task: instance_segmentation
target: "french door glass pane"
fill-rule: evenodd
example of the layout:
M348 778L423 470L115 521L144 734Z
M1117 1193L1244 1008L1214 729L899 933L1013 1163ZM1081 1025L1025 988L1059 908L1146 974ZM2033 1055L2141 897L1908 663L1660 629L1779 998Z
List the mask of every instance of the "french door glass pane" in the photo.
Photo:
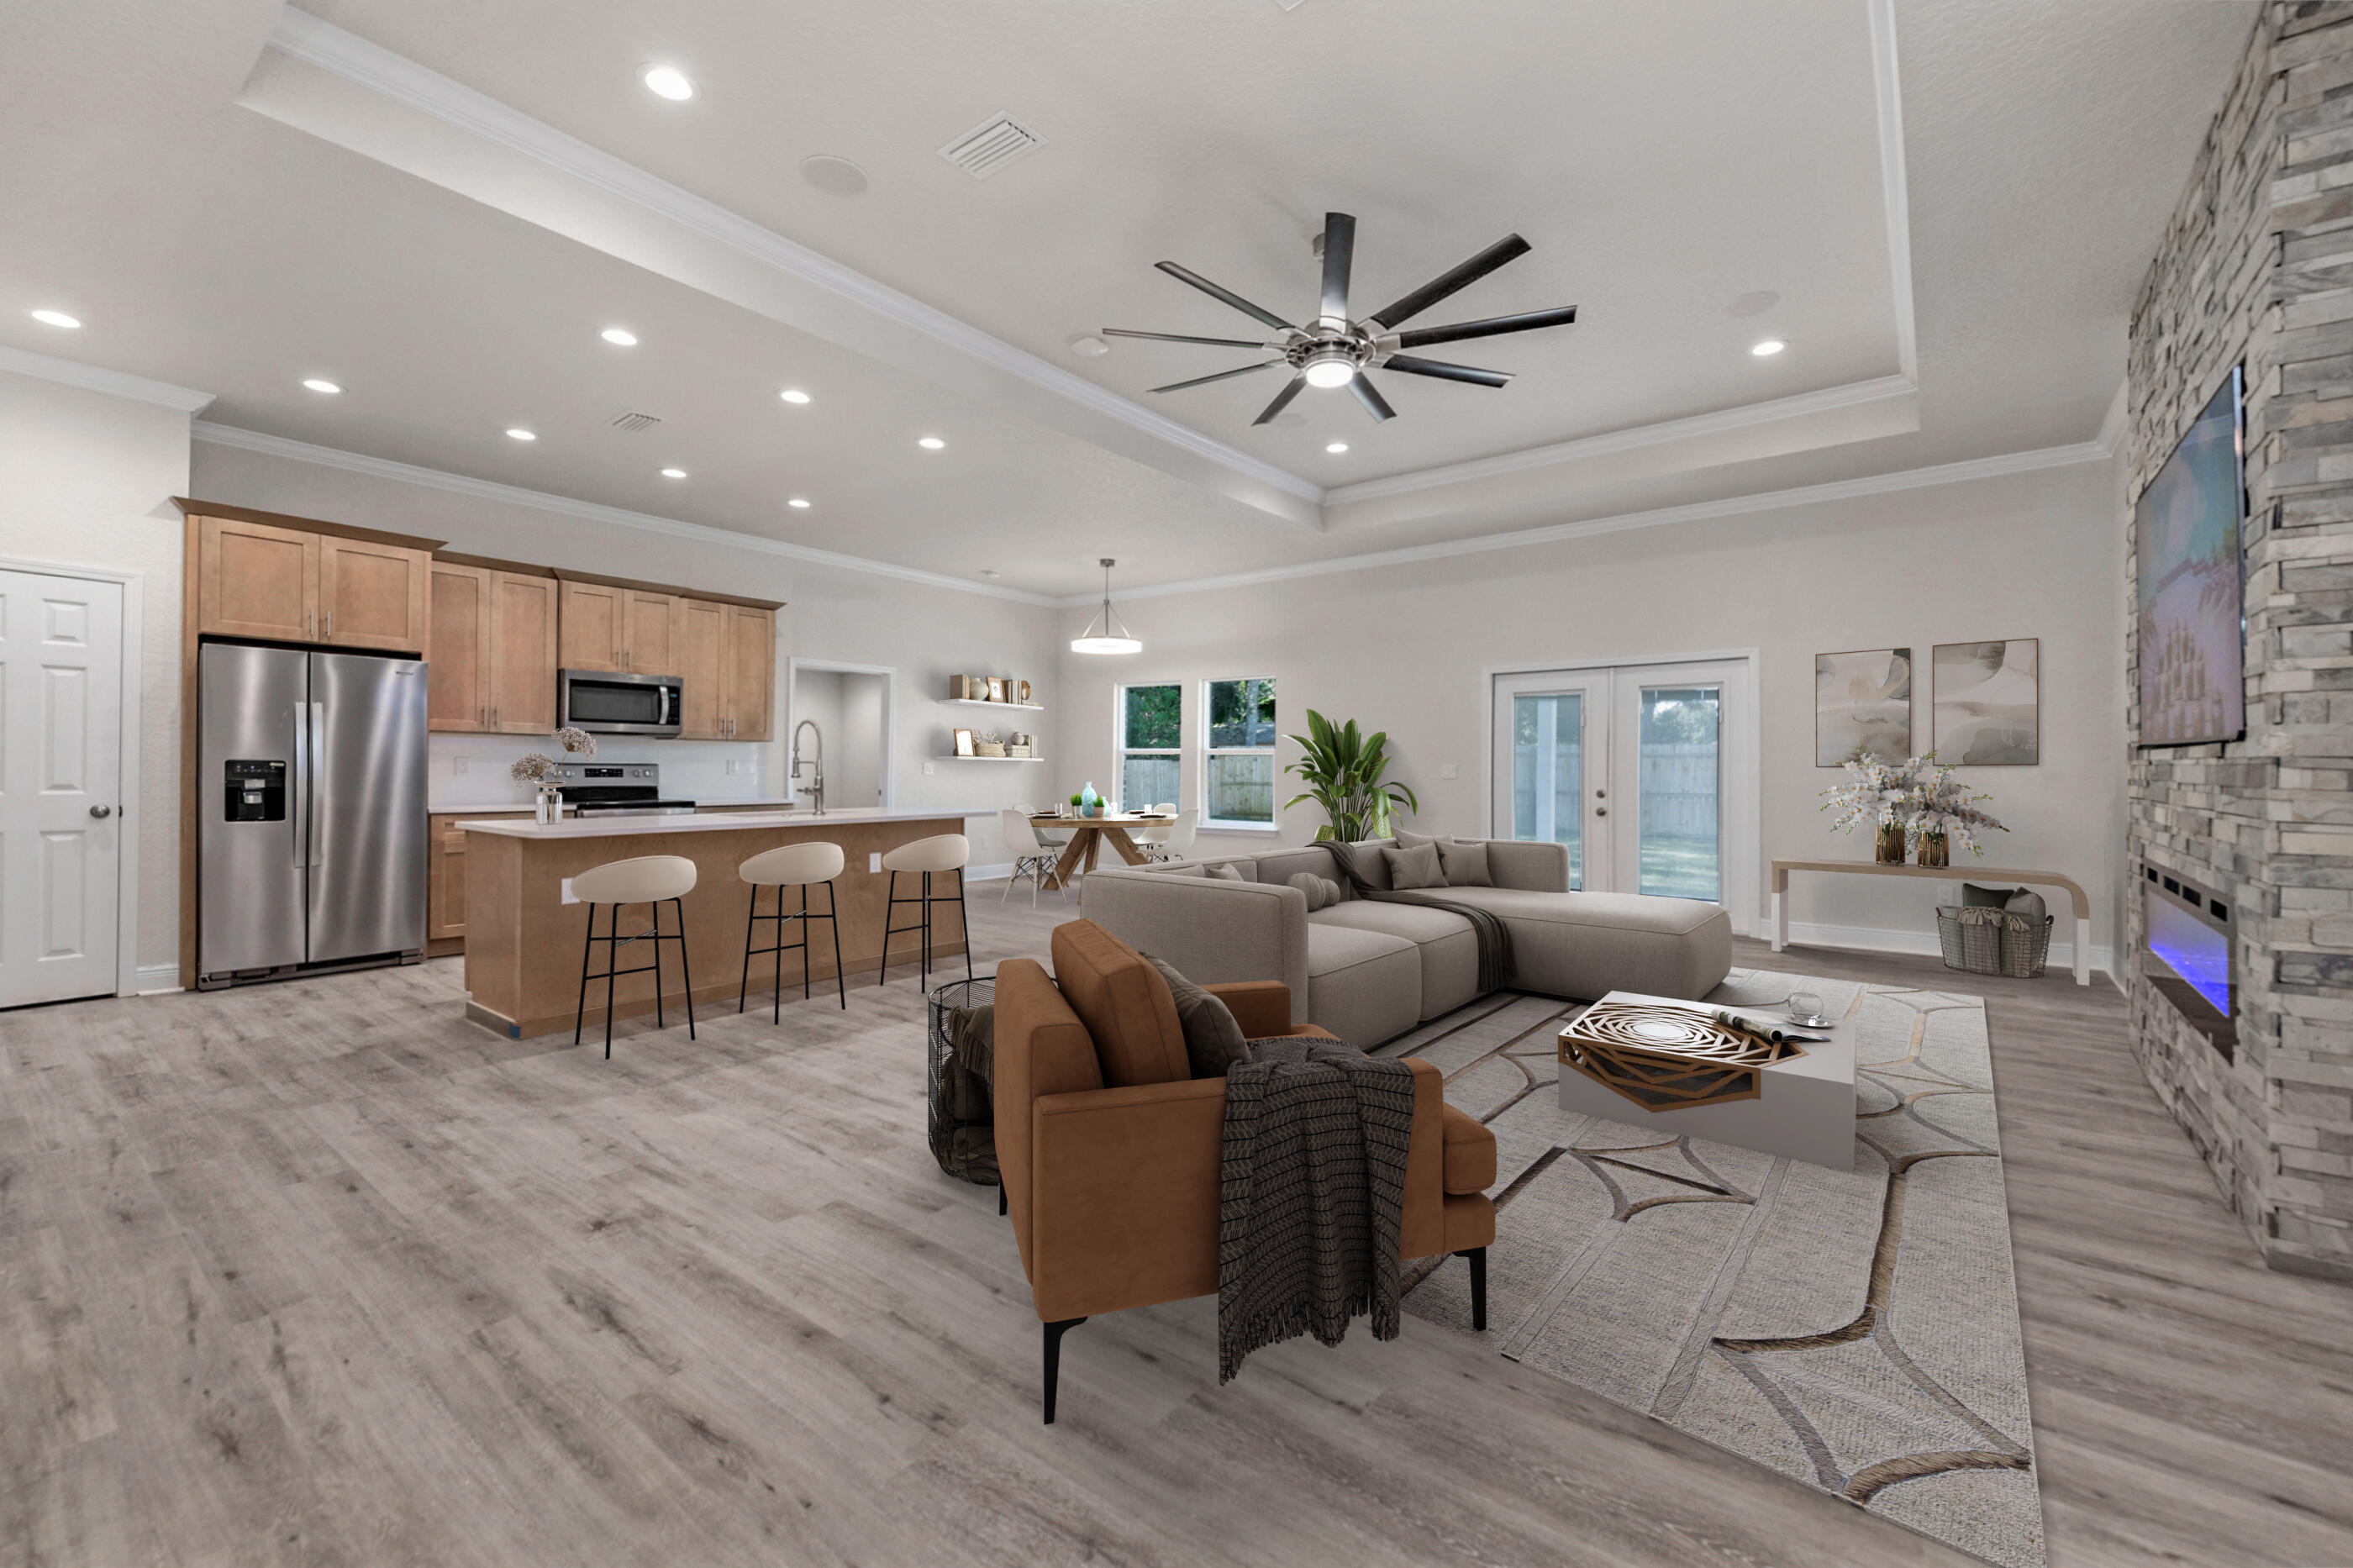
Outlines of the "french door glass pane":
M1562 843L1569 848L1569 887L1582 889L1583 717L1581 694L1517 696L1514 700L1514 837Z
M1272 823L1273 817L1274 756L1270 752L1212 752L1207 760L1207 819L1226 822ZM1173 795L1159 798L1175 799Z
M1639 892L1716 901L1721 892L1719 820L1721 695L1717 688L1644 688L1641 690L1639 806L1640 843Z

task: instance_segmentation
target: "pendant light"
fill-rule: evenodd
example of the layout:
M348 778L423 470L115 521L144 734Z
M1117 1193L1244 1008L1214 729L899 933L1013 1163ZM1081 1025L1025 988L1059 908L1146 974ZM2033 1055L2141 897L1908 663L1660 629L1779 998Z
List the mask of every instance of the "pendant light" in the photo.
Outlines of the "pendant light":
M1113 609L1109 595L1109 574L1115 562L1114 558L1099 558L1104 570L1105 581L1103 605L1098 616L1091 619L1082 635L1069 645L1074 653L1099 655L1134 654L1142 651L1142 643L1133 637ZM1098 619L1102 624L1102 633L1098 635L1095 628Z

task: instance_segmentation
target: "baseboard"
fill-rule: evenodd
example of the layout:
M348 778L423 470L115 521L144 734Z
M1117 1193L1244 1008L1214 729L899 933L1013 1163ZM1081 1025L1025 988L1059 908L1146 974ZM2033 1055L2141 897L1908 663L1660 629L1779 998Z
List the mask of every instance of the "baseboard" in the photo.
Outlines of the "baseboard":
M140 966L136 971L136 994L150 994L180 991L180 971L176 963Z
M1011 862L982 866L969 866L965 868L965 879L969 882L984 882L1008 879L1014 873Z
M1935 934L1917 931L1792 921L1788 924L1790 944L1842 948L1925 956L1941 956L1941 948ZM2050 944L2047 962L2050 968L2073 970L2073 944L2054 935ZM2094 943L2089 950L2090 968L2113 975L2111 946ZM1763 929L1769 935L1769 921Z

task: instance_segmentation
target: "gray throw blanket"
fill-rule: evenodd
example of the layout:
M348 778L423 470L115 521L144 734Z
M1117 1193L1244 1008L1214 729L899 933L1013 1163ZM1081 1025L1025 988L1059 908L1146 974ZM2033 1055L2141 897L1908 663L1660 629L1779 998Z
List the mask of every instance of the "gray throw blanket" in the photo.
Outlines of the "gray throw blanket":
M1398 1250L1404 1182L1415 1099L1412 1070L1402 1058L1367 1057L1354 1047L1311 1037L1256 1040L1250 1059L1229 1067L1223 1126L1219 1251L1219 1382L1230 1381L1250 1352L1310 1331L1327 1347L1342 1342L1350 1318L1369 1313L1376 1339L1394 1339L1400 1324Z
M1398 902L1439 909L1466 919L1472 930L1476 945L1479 992L1483 994L1504 988L1513 978L1514 962L1510 933L1502 918L1482 908L1446 900L1421 889L1402 893L1372 886L1357 870L1356 846L1328 839L1323 843L1357 898L1371 900Z

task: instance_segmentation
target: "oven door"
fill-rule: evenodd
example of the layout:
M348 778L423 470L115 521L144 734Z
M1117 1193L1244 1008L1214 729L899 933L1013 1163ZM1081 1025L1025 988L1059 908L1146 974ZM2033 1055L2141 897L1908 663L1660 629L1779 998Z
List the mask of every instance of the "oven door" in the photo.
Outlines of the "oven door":
M560 724L596 733L617 733L660 738L678 736L681 727L682 681L675 676L565 669L559 672L561 702Z

